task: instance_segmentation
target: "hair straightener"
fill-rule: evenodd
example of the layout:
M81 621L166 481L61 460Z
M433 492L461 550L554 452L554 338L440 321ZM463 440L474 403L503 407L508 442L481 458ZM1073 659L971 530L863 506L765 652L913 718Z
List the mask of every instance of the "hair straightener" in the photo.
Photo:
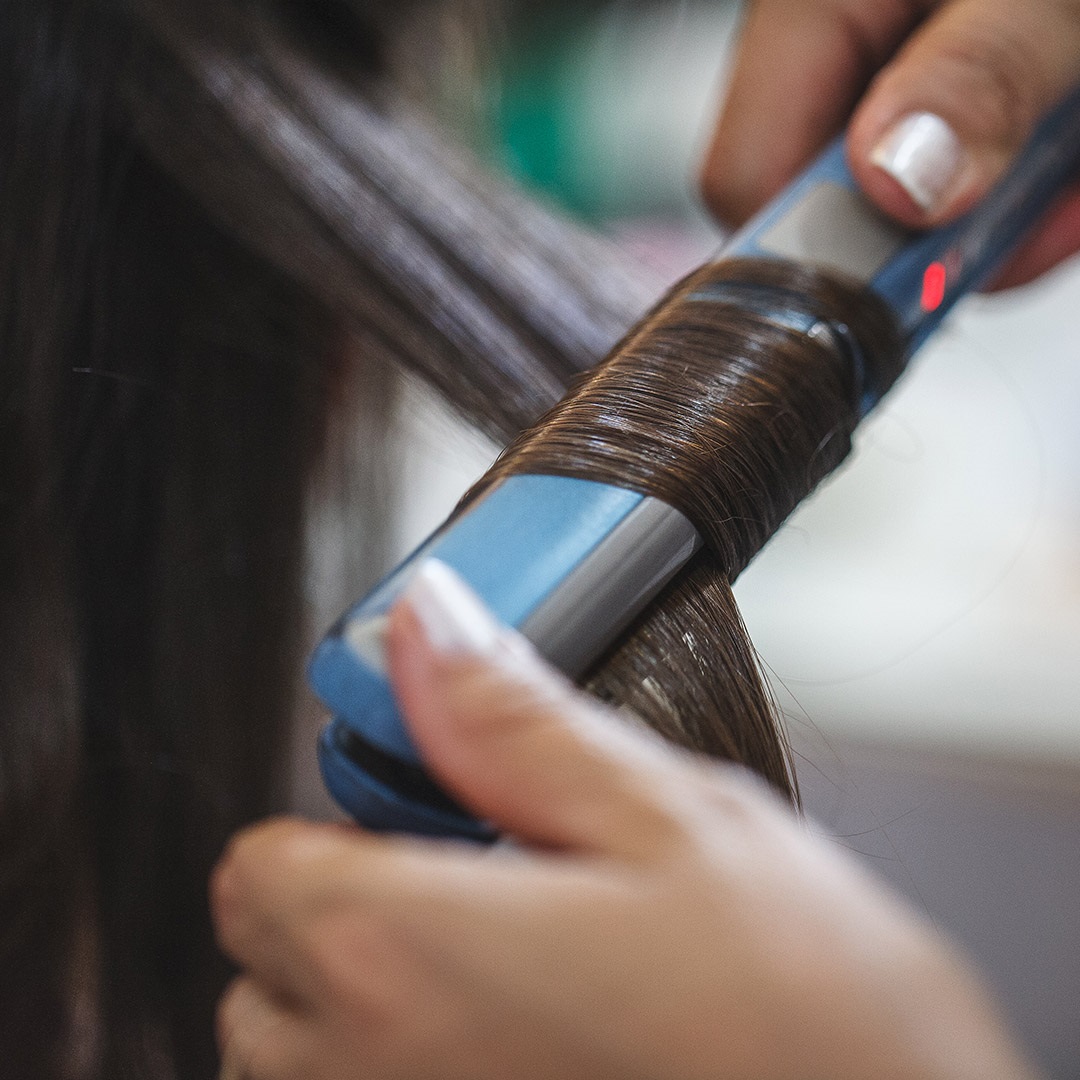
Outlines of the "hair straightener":
M334 715L319 739L319 757L326 785L338 803L366 828L491 840L496 831L461 808L426 773L401 720L385 671L382 640L387 614L421 560L435 557L455 569L501 621L519 630L547 659L572 678L585 672L703 544L695 526L678 510L653 497L604 483L549 475L518 475L503 479L437 531L375 589L343 615L314 652L308 672L312 686ZM961 296L987 282L1062 185L1080 171L1080 88L1047 117L1002 182L969 214L949 226L922 233L909 232L881 215L861 194L846 164L842 140L836 141L781 195L728 241L715 261L746 257L782 260L833 271L872 290L892 311L908 357L922 344ZM774 314L800 333L845 339L847 327L799 312L795 304ZM862 397L864 415L879 397L871 386Z

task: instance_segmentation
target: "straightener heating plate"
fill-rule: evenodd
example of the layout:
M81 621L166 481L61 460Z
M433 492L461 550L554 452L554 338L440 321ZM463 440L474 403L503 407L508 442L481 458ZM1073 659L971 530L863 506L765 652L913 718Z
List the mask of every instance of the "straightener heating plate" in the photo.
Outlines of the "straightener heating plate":
M870 282L877 273L910 239L910 233L880 213L857 192L837 183L827 182L814 187L761 232L758 242L761 252L803 264L838 270L864 283Z
M425 558L439 559L460 574L501 621L518 629L542 655L572 677L586 671L702 545L700 536L682 513L654 498L594 481L554 476L512 476L497 484L414 553L392 576L343 616L314 653L308 672L313 688L336 715L322 748L324 769L337 775L350 766L339 760L327 766L334 752L364 755L366 769L349 777L348 807L372 827L400 827L405 808L400 797L406 787L411 796L407 814L424 818L412 824L422 831L447 832L446 823L425 818L450 812L445 804L435 805L434 795L421 807L425 779L417 774L419 759L403 727L386 674L382 638L388 611L406 587L414 568Z

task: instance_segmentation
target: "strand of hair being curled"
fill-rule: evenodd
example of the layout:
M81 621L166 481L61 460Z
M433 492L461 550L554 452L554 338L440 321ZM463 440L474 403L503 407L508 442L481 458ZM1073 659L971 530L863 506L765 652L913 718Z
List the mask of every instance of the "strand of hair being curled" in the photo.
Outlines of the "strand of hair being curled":
M466 502L506 475L528 473L574 476L637 490L680 509L704 537L706 546L586 679L595 693L636 710L666 736L690 748L749 765L795 799L795 787L773 710L731 592L731 583L793 509L849 453L851 436L867 404L890 387L902 368L902 346L891 315L883 302L835 273L816 272L778 261L737 259L707 265L678 284L610 355L534 426L520 435L468 496Z

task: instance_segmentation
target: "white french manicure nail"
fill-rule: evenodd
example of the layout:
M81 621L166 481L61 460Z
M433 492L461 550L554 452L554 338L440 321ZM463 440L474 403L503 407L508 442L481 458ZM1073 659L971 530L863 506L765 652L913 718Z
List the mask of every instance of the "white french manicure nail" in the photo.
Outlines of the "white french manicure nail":
M446 653L468 653L481 655L491 653L495 648L501 633L499 624L461 577L446 564L429 558L418 567L403 594L403 598L411 607L421 623L430 643L436 650Z
M960 140L950 126L940 117L932 113L920 112L905 116L884 135L871 152L870 161L893 177L925 212L932 213L943 207L952 195L961 176L965 152Z
M374 671L383 676L387 675L386 660L386 632L389 619L385 615L359 620L349 620L345 625L342 636L357 656Z

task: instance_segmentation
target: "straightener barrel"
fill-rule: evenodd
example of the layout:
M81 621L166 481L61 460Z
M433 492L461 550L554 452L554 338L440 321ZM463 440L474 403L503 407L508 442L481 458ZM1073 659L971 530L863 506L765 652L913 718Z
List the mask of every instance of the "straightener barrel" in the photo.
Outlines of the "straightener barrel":
M348 754L356 769L337 763L333 794L368 827L431 832L461 832L462 821L425 786L418 757L408 737L391 692L384 663L382 637L388 611L405 588L416 565L425 558L438 558L459 573L501 621L518 629L550 661L572 678L589 669L702 544L696 530L679 511L652 497L597 482L554 476L513 476L499 483L435 534L373 592L347 612L315 651L308 671L313 687L336 716L323 744L324 770L328 753Z

